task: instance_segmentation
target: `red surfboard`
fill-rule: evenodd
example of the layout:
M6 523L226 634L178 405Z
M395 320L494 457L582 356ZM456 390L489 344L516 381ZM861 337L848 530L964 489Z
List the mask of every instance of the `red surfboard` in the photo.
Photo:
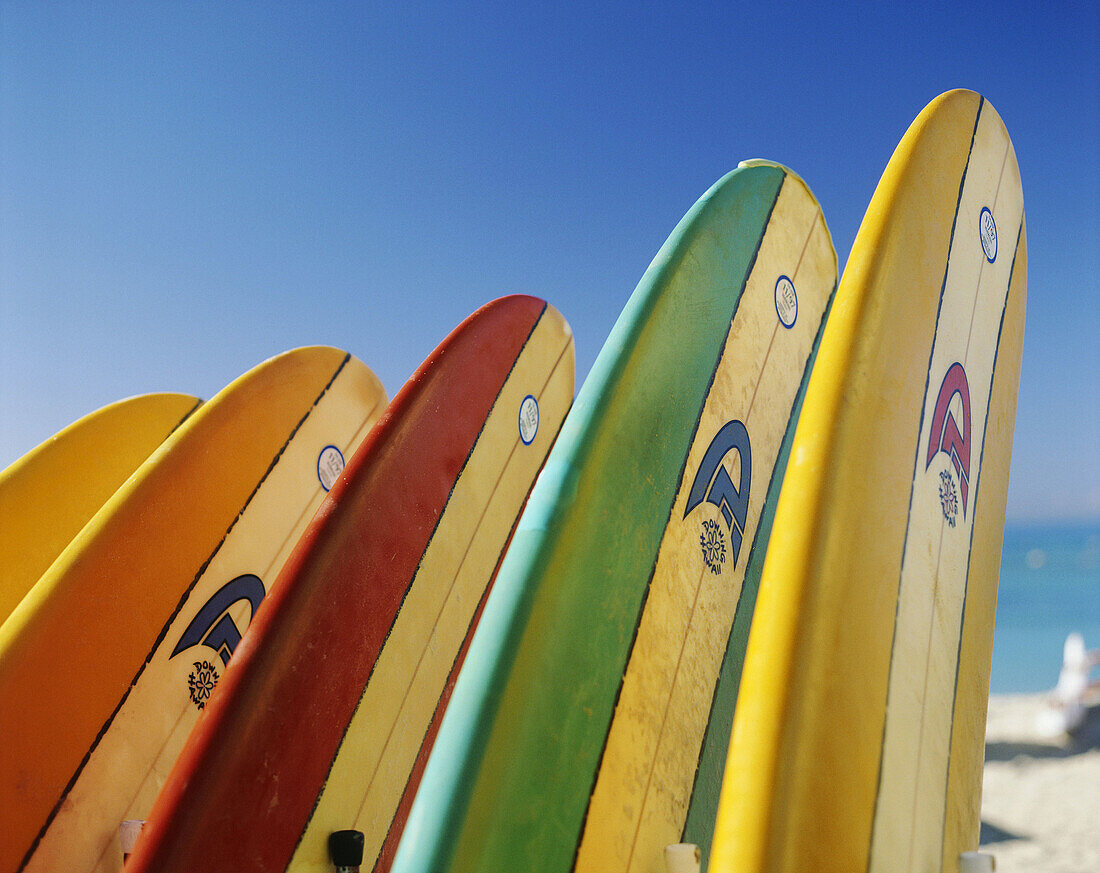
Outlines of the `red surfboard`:
M523 504L573 399L574 357L571 330L557 311L536 298L516 296L494 301L473 314L442 343L407 383L346 467L258 612L171 773L126 867L127 872L330 870L329 836L351 828L364 834L364 869L386 869L477 617Z

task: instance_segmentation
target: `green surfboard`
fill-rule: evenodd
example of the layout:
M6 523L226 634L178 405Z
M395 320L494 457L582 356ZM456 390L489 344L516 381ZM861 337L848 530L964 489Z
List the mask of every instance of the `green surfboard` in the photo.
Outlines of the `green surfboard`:
M819 206L801 179L777 164L752 160L723 178L694 205L661 249L622 312L580 393L528 503L473 640L392 868L405 873L454 870L609 871L651 868L671 842L709 844L744 649L773 509L806 380L836 285L836 256Z

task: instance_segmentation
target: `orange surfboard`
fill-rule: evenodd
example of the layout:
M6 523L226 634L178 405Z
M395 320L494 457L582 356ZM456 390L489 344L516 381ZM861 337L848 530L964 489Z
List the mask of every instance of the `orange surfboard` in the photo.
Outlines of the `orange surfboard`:
M351 455L385 405L379 380L360 362L336 348L308 348L289 352L254 368L211 399L174 432L88 522L0 628L0 871L118 871L122 860L117 834L121 820L143 817L254 610L338 473L340 455Z

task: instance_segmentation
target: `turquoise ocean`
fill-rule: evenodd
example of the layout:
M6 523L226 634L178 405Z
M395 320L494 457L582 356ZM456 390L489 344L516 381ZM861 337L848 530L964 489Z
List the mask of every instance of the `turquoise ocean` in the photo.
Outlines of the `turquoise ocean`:
M1051 689L1057 681L1065 638L1072 630L1082 633L1088 649L1100 648L1100 522L1069 524L1023 524L1010 522L1005 528L991 669L991 693L1038 692Z

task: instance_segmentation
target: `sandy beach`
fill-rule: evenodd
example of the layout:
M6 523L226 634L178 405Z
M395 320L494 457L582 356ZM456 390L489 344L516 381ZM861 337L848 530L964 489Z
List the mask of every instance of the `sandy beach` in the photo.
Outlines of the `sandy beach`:
M1073 736L1045 737L1036 728L1036 718L1043 706L1043 695L998 695L990 697L983 788L981 850L995 856L997 873L1097 873L1100 869L1100 707L1093 707L1084 724Z

